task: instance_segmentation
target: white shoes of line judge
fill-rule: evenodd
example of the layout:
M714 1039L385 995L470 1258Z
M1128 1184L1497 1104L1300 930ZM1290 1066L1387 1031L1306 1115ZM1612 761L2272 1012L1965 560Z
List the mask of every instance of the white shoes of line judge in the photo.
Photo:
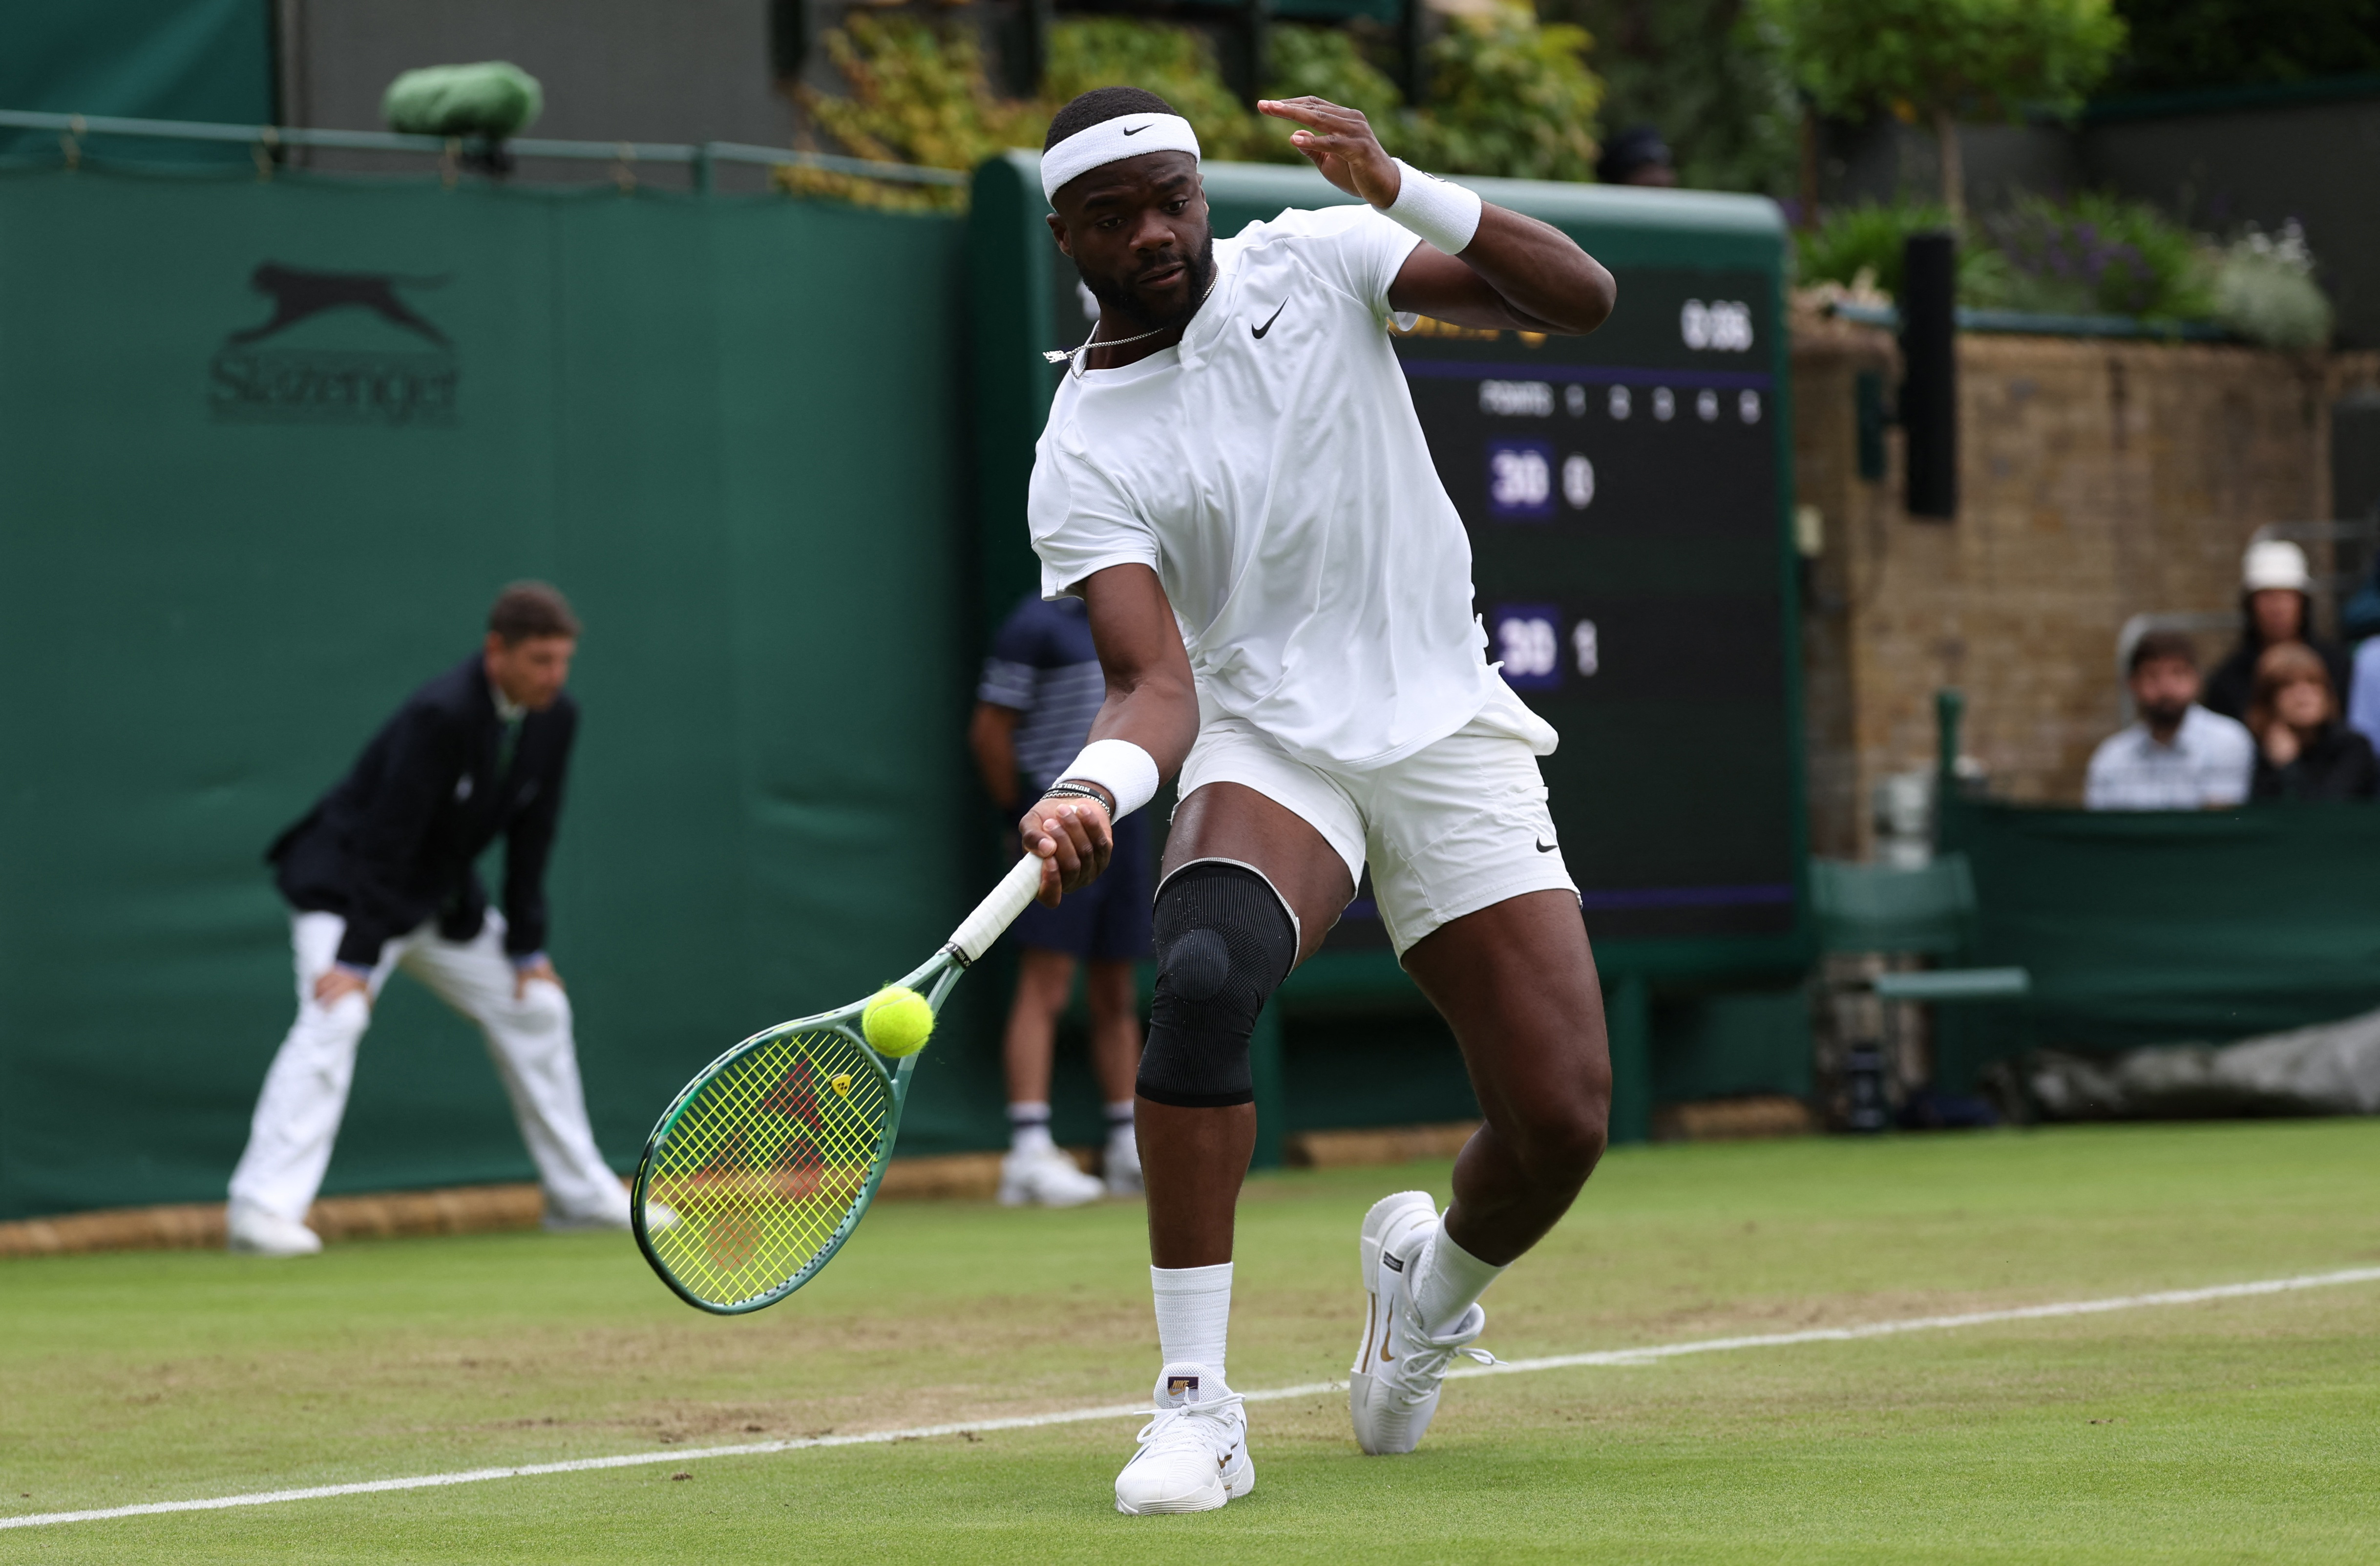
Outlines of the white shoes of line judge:
M233 1201L226 1211L227 1249L232 1253L273 1257L289 1257L319 1254L324 1245L321 1236L306 1224L246 1202ZM631 1228L629 1202L625 1188L619 1189L617 1204L591 1213L565 1214L549 1208L541 1224L548 1232L617 1232ZM665 1229L675 1221L675 1213L660 1203L648 1205L649 1229Z

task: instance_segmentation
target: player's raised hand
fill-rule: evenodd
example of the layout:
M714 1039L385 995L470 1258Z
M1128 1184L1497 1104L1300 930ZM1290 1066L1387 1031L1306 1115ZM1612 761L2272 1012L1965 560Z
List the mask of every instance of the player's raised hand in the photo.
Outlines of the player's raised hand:
M1112 826L1106 810L1096 801L1075 797L1044 798L1036 801L1022 816L1018 828L1025 851L1043 858L1044 868L1038 900L1047 905L1057 906L1063 892L1087 886L1106 869L1113 848Z
M1383 210L1395 200L1401 186L1401 172L1378 141L1363 113L1309 95L1288 100L1260 100L1257 106L1262 114L1293 122L1301 127L1291 134L1291 144L1309 159L1331 184Z

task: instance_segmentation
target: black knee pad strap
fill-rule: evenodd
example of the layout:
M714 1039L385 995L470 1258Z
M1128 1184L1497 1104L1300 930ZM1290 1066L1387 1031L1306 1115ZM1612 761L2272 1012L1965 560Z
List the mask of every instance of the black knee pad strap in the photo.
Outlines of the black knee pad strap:
M1257 1015L1293 965L1297 942L1295 926L1277 893L1264 878L1243 866L1219 861L1199 861L1168 877L1155 902L1154 934L1159 967L1148 1037L1137 1080L1138 1094L1155 1102L1184 1108L1225 1107L1254 1101L1248 1047Z

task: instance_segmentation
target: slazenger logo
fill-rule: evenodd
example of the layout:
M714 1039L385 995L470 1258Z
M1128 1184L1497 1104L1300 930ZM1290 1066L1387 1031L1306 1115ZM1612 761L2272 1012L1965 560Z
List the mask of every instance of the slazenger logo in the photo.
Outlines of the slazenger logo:
M251 273L249 285L273 304L266 321L231 332L210 361L208 396L216 418L227 420L451 425L455 419L460 366L453 345L442 330L407 300L403 291L435 289L447 279L310 270L266 261Z

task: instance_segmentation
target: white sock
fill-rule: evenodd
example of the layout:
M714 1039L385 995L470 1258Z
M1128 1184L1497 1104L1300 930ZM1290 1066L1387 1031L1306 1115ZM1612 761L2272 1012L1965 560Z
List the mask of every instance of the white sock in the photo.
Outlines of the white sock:
M1473 1256L1450 1237L1441 1215L1430 1238L1425 1243L1411 1290L1415 1310L1431 1338L1441 1337L1457 1325L1466 1311L1507 1268L1489 1264Z
M1205 1267L1173 1269L1150 1267L1162 1356L1167 1363L1194 1362L1202 1365L1218 1379L1227 1383L1225 1362L1232 1265L1229 1262Z
M1120 1138L1130 1140L1135 1136L1135 1103L1131 1099L1120 1102L1108 1104L1105 1110L1105 1116L1111 1139Z
M1050 1107L1045 1102L1012 1102L1008 1107L1008 1115L1012 1127L1012 1151L1019 1153L1032 1153L1047 1149L1053 1145L1050 1131Z

